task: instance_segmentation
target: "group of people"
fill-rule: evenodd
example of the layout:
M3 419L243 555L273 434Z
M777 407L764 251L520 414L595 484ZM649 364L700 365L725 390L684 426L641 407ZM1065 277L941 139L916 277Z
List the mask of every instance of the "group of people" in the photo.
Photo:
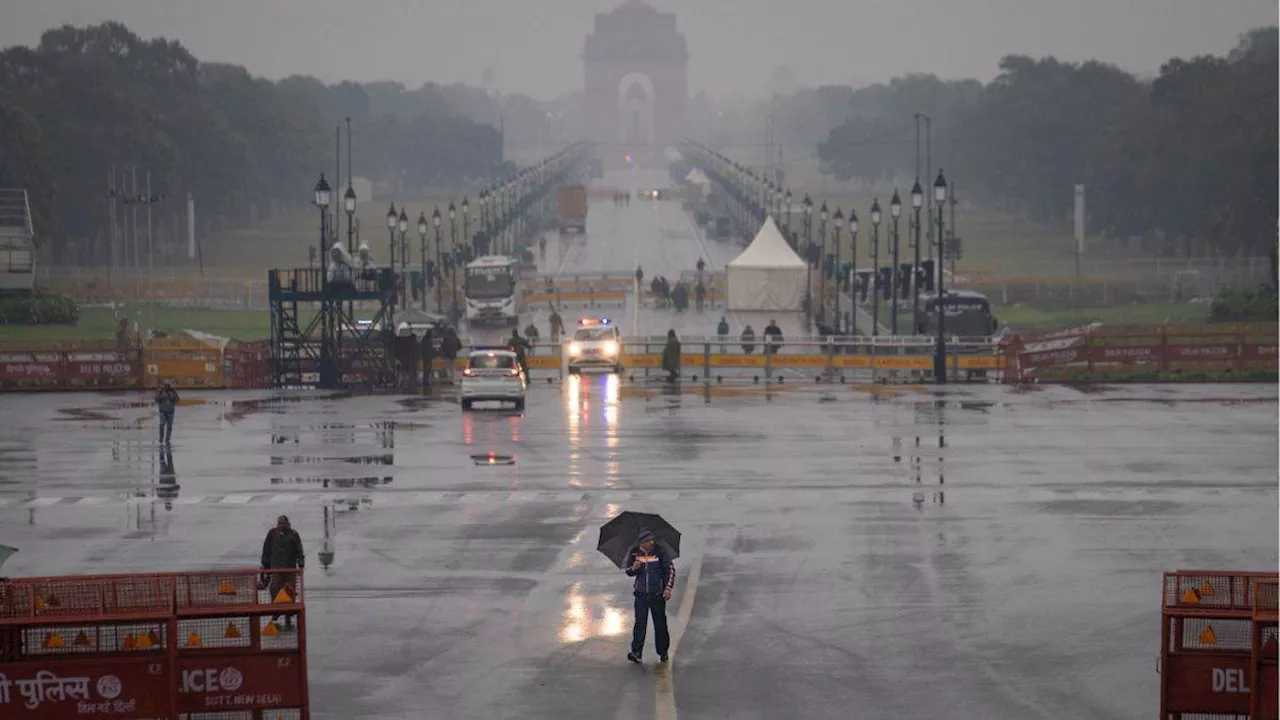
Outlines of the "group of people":
M432 366L437 357L442 358L444 366L441 381L447 383L453 383L457 357L463 346L460 338L454 325L448 324L438 328L434 327L428 328L424 334L421 343L422 367L422 382L424 388L432 386Z
M763 353L767 355L776 354L783 343L784 339L782 332L775 319L771 319L763 332L763 338L764 342ZM751 325L747 323L739 337L743 354L753 354L755 347L756 334ZM722 342L728 340L730 329L726 318L722 316L715 332ZM724 344L720 350L724 352Z
M705 285L700 281L695 283L691 292L689 285L683 281L678 281L673 285L664 277L660 276L654 278L650 284L650 290L654 297L657 308L673 308L679 313L689 308L690 295L692 294L696 310L701 313L705 308L707 291Z

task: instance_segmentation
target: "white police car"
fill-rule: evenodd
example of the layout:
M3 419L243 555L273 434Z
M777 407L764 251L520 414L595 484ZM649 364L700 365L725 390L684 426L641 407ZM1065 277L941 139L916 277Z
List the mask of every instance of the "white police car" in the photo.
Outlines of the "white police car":
M463 410L470 410L474 402L481 401L512 402L517 411L524 411L527 381L515 353L504 348L477 348L470 353L461 377L460 404Z
M617 328L608 318L584 318L579 321L572 338L565 346L569 374L578 374L584 369L601 369L617 373L622 371L621 360L622 340Z

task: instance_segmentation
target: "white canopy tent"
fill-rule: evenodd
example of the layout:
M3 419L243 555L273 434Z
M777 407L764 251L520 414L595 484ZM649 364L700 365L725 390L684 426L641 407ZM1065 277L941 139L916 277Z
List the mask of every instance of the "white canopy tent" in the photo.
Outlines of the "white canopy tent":
M727 266L727 298L729 311L760 311L767 310L798 311L801 307L805 292L807 264L791 249L770 215L749 246Z

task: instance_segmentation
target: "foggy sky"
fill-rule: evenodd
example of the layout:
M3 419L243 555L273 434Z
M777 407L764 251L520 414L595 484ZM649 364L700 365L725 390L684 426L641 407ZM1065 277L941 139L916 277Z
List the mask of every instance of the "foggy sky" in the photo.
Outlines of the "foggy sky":
M1141 74L1154 74L1168 57L1226 53L1247 28L1278 22L1274 0L652 0L654 7L675 12L690 49L690 90L730 95L760 93L778 65L788 65L803 85L869 83L912 71L989 80L1005 54L1054 55L1063 60L1100 59ZM492 68L494 85L501 92L522 92L544 99L582 88L582 45L597 13L617 7L622 0L0 0L0 47L36 44L43 30L63 24L82 25L117 19L145 38L161 35L178 39L200 60L237 63L270 78L307 73L325 80L396 80L414 88L426 81L480 85L486 68Z

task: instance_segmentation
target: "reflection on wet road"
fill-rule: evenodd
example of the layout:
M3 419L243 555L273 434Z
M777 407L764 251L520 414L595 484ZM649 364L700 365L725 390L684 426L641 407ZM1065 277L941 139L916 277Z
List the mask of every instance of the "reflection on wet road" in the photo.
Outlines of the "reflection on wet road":
M319 718L397 718L434 706L454 717L590 716L597 717L851 717L853 707L901 717L1148 717L1155 697L1152 591L1164 569L1183 567L1267 568L1276 565L1276 402L1272 388L1244 386L1123 387L1087 394L1068 388L932 387L651 386L602 375L533 390L526 415L498 411L463 413L449 399L198 392L179 412L171 453L155 447L151 411L111 395L7 396L0 408L0 522L5 542L23 548L4 570L14 575L155 570L254 564L274 515L287 511L313 554L310 676ZM669 671L624 662L632 612L629 581L594 549L598 527L622 509L660 512L686 534L680 589L669 610L682 638ZM491 453L512 463L476 462Z

